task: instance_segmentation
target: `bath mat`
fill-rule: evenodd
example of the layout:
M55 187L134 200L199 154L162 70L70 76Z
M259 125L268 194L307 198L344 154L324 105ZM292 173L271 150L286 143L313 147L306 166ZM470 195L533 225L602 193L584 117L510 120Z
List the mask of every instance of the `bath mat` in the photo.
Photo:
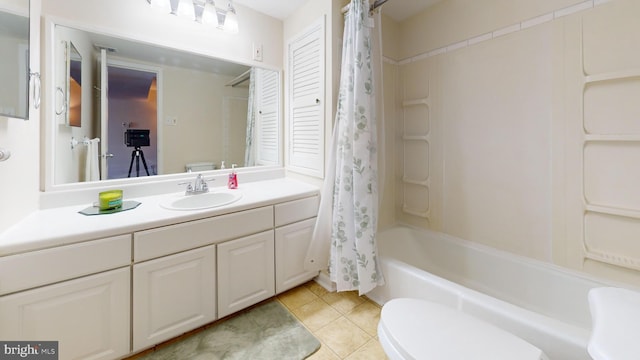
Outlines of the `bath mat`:
M208 328L177 342L158 349L138 359L151 360L206 360L241 360L249 359L256 360L300 360L304 359L319 349L320 343L306 328L276 300L271 300L236 316L215 324Z

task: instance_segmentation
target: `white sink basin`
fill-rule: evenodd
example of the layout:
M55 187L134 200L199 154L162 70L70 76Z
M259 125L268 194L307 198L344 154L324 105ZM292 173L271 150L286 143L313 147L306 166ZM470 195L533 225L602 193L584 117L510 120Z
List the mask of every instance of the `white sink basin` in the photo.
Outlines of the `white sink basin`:
M164 208L171 210L198 210L222 206L230 204L238 200L242 197L242 193L236 189L232 191L216 191L202 194L192 195L185 195L173 196L161 202L160 205Z

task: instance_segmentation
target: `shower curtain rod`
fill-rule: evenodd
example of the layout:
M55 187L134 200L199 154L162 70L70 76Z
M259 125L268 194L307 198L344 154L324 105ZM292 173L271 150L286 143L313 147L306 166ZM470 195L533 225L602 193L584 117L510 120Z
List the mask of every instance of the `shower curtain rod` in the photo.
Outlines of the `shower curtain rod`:
M226 86L229 86L234 87L247 80L251 78L250 77L251 69L249 69L226 84Z
M370 6L369 11L370 13L374 11L376 9L381 6L389 0L377 0L372 4ZM347 12L349 9L349 5L346 5L346 6L341 9L343 10L341 10L343 14Z
M370 11L374 11L377 8L381 6L389 0L376 0L370 7Z

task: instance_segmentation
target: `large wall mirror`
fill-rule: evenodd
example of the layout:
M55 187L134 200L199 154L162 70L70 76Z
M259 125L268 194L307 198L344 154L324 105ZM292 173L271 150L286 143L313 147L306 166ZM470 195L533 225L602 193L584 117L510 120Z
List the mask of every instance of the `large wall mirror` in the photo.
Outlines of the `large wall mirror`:
M0 59L0 116L5 116L24 119L28 118L29 76L29 0L0 0L0 49L2 49Z
M64 114L57 109L53 137L53 181L56 185L219 169L223 163L228 167L235 163L238 167L280 164L280 82L279 71L263 69L122 38L55 24L53 28L54 96L56 103L68 102L69 107ZM72 99L82 99L78 104Z

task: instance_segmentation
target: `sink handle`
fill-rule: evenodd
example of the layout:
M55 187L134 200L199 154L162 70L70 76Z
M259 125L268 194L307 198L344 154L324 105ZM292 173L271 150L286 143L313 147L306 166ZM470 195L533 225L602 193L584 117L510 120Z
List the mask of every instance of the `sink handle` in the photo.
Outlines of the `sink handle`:
M185 190L187 194L193 192L193 187L191 183L189 182L181 182L177 184L180 185L187 185Z
M210 178L208 179L202 179L202 191L204 192L208 192L208 187L207 182L211 181L215 181L215 179L214 178Z

